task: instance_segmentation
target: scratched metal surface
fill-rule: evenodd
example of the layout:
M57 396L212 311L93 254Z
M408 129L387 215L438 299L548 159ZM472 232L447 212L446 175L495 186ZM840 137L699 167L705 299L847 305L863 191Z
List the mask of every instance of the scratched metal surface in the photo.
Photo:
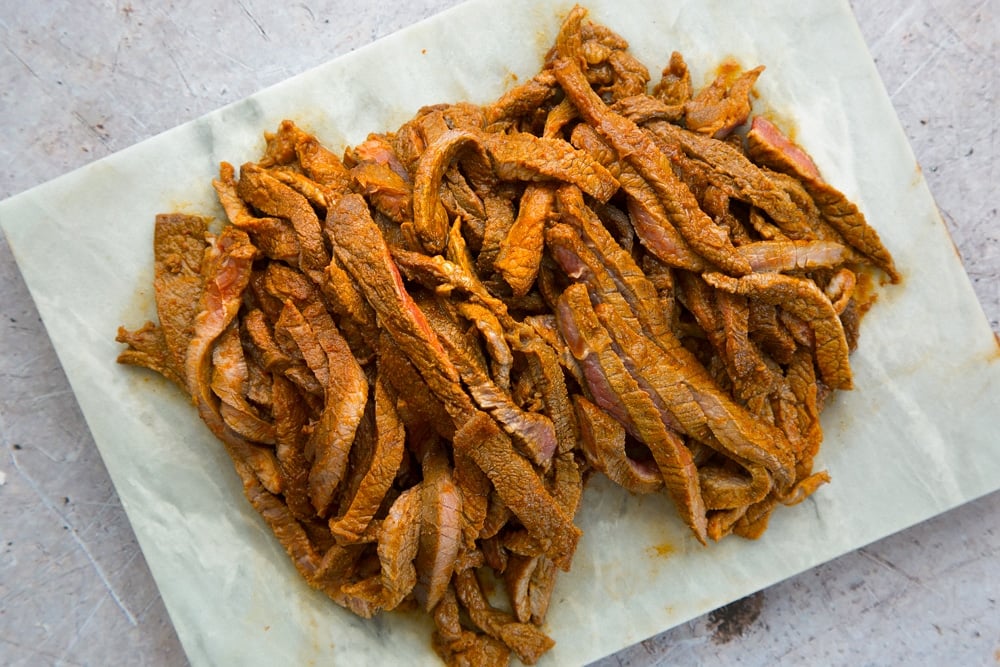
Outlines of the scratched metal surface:
M73 2L50 0L32 3L0 2L0 199L223 105L457 3L453 0L413 2L321 0L287 3L200 1ZM0 665L184 665L184 655L127 521L5 241L0 236ZM1000 662L1000 588L1000 494L993 494L808 572L605 659L600 665L824 663L828 664L984 664ZM853 0L851 5L994 330L1000 332L1000 247L995 194L1000 184L1000 163L997 159L998 3L994 0Z

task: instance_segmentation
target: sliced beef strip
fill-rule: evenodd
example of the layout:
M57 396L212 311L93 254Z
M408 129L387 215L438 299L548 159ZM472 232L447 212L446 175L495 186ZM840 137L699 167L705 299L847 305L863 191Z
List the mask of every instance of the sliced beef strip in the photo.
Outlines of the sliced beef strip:
M857 277L855 273L847 268L840 268L831 278L829 282L824 288L824 292L830 300L836 312L841 316L851 301L853 297L857 283Z
M394 148L391 135L380 133L369 133L365 140L356 145L345 150L345 165L352 169L360 164L366 163L382 165L390 170L404 182L408 183L412 180L408 168L397 154Z
M572 99L582 115L653 187L666 211L668 218L694 250L730 273L741 275L750 271L748 263L737 255L726 233L715 225L700 208L693 194L675 175L666 156L659 150L655 142L634 123L610 110L591 89L578 66L572 60L562 59L554 64L554 72L567 95Z
M600 260L596 253L586 246L577 231L568 225L560 223L552 226L547 231L547 244L552 255L567 274L575 280L587 285L591 298L596 302L606 301L618 304L635 321L634 326L639 330L643 324L636 320L637 316L618 288L618 284L608 269ZM661 420L670 430L681 431L681 425L663 405L656 405L661 413ZM586 382L595 396L599 393L595 387L595 378L589 377ZM616 414L621 421L628 426L629 421ZM565 332L560 325L560 329L565 340ZM559 306L555 308L558 315ZM633 431L633 435L639 436Z
M242 319L243 328L246 333L245 338L250 341L251 348L259 357L264 368L270 372L283 374L305 391L308 396L319 397L323 395L324 388L316 379L313 373L303 361L294 359L283 350L274 338L274 334L263 312L258 309L252 309Z
M583 33L584 27L590 23L585 20L588 11L579 5L574 5L563 21L557 34L554 47L547 55L545 71L550 71L556 59L560 58L571 59L581 71L587 70L591 65L584 48L584 38Z
M495 270L495 262L501 251L501 247L516 222L516 202L521 193L521 185L516 183L500 183L489 190L485 198L485 206L487 213L480 250L476 260L477 271L482 275L491 275Z
M831 482L831 476L825 469L805 476L800 479L789 493L779 498L780 502L787 506L793 506L799 504L815 492L823 485Z
M208 244L205 237L207 230L207 220L203 217L180 214L161 214L156 216L154 231L154 278L153 282L159 325L169 352L170 366L179 375L183 375L186 361L187 350L193 336L193 323L204 284L202 265Z
M551 215L554 202L553 190L549 187L539 184L529 184L521 198L518 213L513 225L500 245L500 250L494 266L512 288L515 295L522 296L528 292L535 280L541 261L544 242L543 232L546 221Z
M747 136L747 152L755 162L771 167L781 172L793 175L803 181L821 179L820 172L809 154L783 134L777 127L763 116L755 116Z
M374 389L374 404L376 435L375 448L368 466L357 490L344 508L342 503L340 515L330 521L330 530L336 536L349 542L357 540L375 516L396 476L404 454L405 430L396 409L396 396L383 380L381 370Z
M727 388L738 401L759 417L773 424L768 415L760 413L760 409L767 406L766 401L773 384L771 375L761 353L749 336L750 307L746 299L715 291L697 275L686 272L680 272L677 281L679 297L698 323L715 352L713 360L718 362L720 373L726 373Z
M760 241L740 246L737 251L751 264L754 272L782 272L805 271L839 266L849 258L847 247L839 243L824 240L806 241L786 240L788 241Z
M312 464L309 476L310 497L318 515L324 518L328 514L333 495L345 472L349 450L366 405L369 387L366 375L326 311L320 306L312 309L308 316L312 320L309 324L328 359L329 376L325 392L325 406L306 444L305 451Z
M262 417L246 398L249 373L243 351L238 329L234 322L220 336L213 349L213 361L211 386L213 391L220 400L220 413L227 425L237 433L248 440L263 444L275 444L275 425Z
M730 75L726 72L721 73L710 85L703 89L685 104L685 122L688 129L716 138L721 138L746 121L750 114L751 106L749 97L751 89L764 68L762 65L750 70L742 73L730 84Z
M780 321L777 312L777 307L757 301L750 301L749 306L749 317L748 326L751 337L760 347L776 361L782 364L789 363L792 355L798 347L796 341Z
M509 394L497 386L490 378L479 349L446 313L442 302L435 300L417 301L421 309L428 318L450 359L457 369L476 405L493 416L516 441L525 454L537 465L547 467L556 448L556 436L553 424L545 415L522 410L514 403Z
M452 218L460 216L466 219L470 225L481 231L477 234L481 236L485 231L487 220L487 210L482 198L477 194L460 168L458 164L452 163L444 173L441 191L441 201Z
M451 164L463 151L483 151L480 143L482 134L466 130L457 129L444 132L431 143L421 155L417 166L413 188L413 223L417 233L425 249L432 254L441 252L444 247L449 226L448 215L440 200L440 190L443 176Z
M554 646L554 641L532 624L519 622L510 615L491 606L484 595L474 570L469 569L456 574L455 589L458 597L474 624L491 636L501 641L512 650L523 663L530 665L535 664L542 655Z
M372 575L370 563L374 560L377 567L377 556L369 543L360 546L354 545L342 547L335 544L324 552L319 566L313 576L309 581L310 585L322 591L336 603L363 618L370 618L378 612L378 606L371 601L345 593L344 588L353 583L357 583L360 577Z
M291 120L283 120L275 132L264 131L265 149L259 161L261 168L268 168L293 164L297 158L295 150L296 143L304 133Z
M416 490L411 496L408 490L403 492L390 508L388 514L379 531L378 553L381 566L382 597L381 602L382 609L392 609L398 606L410 593L415 585L416 575L415 559L419 548L419 538L423 523L419 519L420 501L420 487L410 487Z
M620 99L611 106L612 111L625 117L638 125L642 125L654 120L659 120L671 122L678 122L684 117L684 105L668 105L660 99L643 93Z
M813 282L781 274L754 274L735 279L715 273L707 273L704 279L715 287L731 293L744 295L773 305L777 305L806 321L815 335L815 349L816 361L823 379L831 388L848 389L852 387L852 376L848 356L849 350L843 327L830 301Z
M733 532L746 539L757 539L763 535L768 525L770 517L777 504L778 498L772 493L764 499L748 507L746 511L733 526Z
M314 181L297 169L289 167L278 167L268 170L270 175L302 196L322 215L329 205L331 200L339 195Z
M724 359L728 374L733 386L732 390L733 396L758 418L773 423L773 419L770 415L769 397L774 390L776 378L770 370L763 354L749 336L749 304L745 297L720 292L716 297L722 328L722 339L718 341L720 355Z
M746 513L750 506L745 505L736 508L721 510L714 510L709 512L708 527L710 538L714 541L718 541L731 534L735 525Z
M378 365L384 371L382 375L393 388L399 397L399 409L401 416L408 426L416 424L430 424L437 434L449 440L454 436L455 427L443 404L432 391L389 334L383 331L379 336L378 347Z
M807 239L813 236L812 228L800 209L793 203L788 194L755 165L737 148L726 142L716 140L662 121L648 123L647 128L663 141L677 145L689 158L708 164L707 179L730 196L762 209L791 238Z
M578 461L574 452L568 451L557 454L554 460L553 469L548 478L550 492L568 516L575 516L579 506L583 491L583 469L587 466L582 456Z
M772 488L772 478L763 466L755 465L746 466L746 470L751 474L748 478L741 470L735 470L729 467L707 465L699 468L699 477L706 505L709 510L730 509L749 506L764 499Z
M568 98L563 98L558 104L551 109L545 117L545 123L542 130L541 136L545 138L555 139L564 138L563 134L563 130L580 117L575 107Z
M608 54L607 63L613 74L612 82L608 85L599 87L597 93L605 100L611 104L623 99L632 98L645 93L650 79L649 71L642 63L624 49L618 48L612 48Z
M765 422L756 419L719 389L698 361L674 339L674 347L658 345L637 332L612 304L601 304L597 309L598 318L616 342L617 348L626 356L630 370L642 376L650 387L683 425L686 433L697 439L742 459L765 466L784 487L790 483L794 466L788 444L782 433Z
M518 338L517 350L524 354L527 362L527 372L541 397L544 411L554 425L557 445L557 452L561 454L569 452L576 447L579 440L579 430L572 407L565 377L560 366L558 354L550 342L546 340L532 328L522 328Z
M868 224L860 210L839 191L822 179L816 166L810 157L804 150L782 134L778 128L761 116L756 116L747 137L748 151L753 159L776 170L796 176L817 205L825 220L831 225L856 249L885 271L893 282L899 282L901 277L890 254L883 244L877 232Z
M279 300L283 303L290 299L299 307L316 299L316 287L305 274L296 269L280 263L273 262L268 264L263 273L264 277L263 285L268 294Z
M497 123L505 119L521 117L541 107L555 95L557 88L555 79L550 72L543 70L527 81L509 90L485 110L485 118L487 125Z
M147 321L142 327L133 331L128 330L124 327L119 327L115 341L129 346L116 357L118 363L146 368L162 375L185 390L187 385L185 377L176 367L170 350L168 349L162 328L152 322Z
M511 601L512 610L514 615L519 622L526 623L531 622L531 604L530 593L531 577L541 556L528 557L515 554L508 558L505 567L499 569L494 567L497 571L502 572L505 588Z
M326 352L320 344L315 333L291 299L288 298L274 327L275 338L283 350L296 358L303 359L321 387L328 387L330 379L330 367Z
M206 254L202 272L205 278L205 289L201 296L185 363L185 379L200 416L209 428L224 444L233 460L245 461L268 491L274 493L281 493L281 478L273 452L250 443L227 426L219 411L219 402L211 390L211 350L216 341L234 319L241 303L242 294L248 283L256 250L245 233L234 227L226 227Z
M361 489L366 476L374 460L378 441L377 427L375 421L374 397L366 403L364 413L356 429L349 453L345 472L331 503L330 517L326 525L328 532L342 511L348 510L351 503ZM387 495L385 504L376 508L383 516L397 496L398 489L392 489L392 493ZM331 530L330 535L337 542L344 545L352 544L351 539L335 535ZM360 532L359 539L369 536L372 532L371 526L375 523L374 519Z
M449 359L436 335L404 286L399 272L363 199L356 195L342 198L329 214L343 230L336 238L335 252L349 273L362 286L366 298L378 315L381 323L433 392L456 421L461 421L474 411L471 401L459 385L459 374Z
M486 514L479 535L480 539L487 540L497 537L507 525L513 514L503 501L499 494L493 489L488 497L487 501ZM466 443L462 442L463 447L475 446L475 443Z
M474 325L478 331L488 354L490 358L491 372L494 381L502 390L510 391L510 375L514 362L513 354L506 340L502 326L494 313L487 308L477 303L463 301L455 305L457 312L465 319Z
M618 189L619 183L606 169L587 154L577 150L564 140L540 138L525 132L506 135L487 134L481 139L490 156L495 171L501 179L508 180L543 181L554 180L573 183L599 201L606 202Z
M330 260L330 256L323 242L321 225L313 208L303 196L256 165L249 163L242 165L237 190L241 198L255 208L269 215L289 220L295 231L300 247L299 264L300 268L311 276L316 283L321 282L321 275Z
M204 288L197 303L196 314L192 319L193 333L187 346L184 371L189 392L193 397L201 415L209 422L222 426L218 411L218 399L211 393L211 375L212 349L216 341L235 318L241 303L242 294L249 282L252 264L257 252L245 232L233 227L227 227L206 254L202 271L204 278Z
M412 219L413 186L386 164L372 161L363 161L351 168L350 173L359 191L370 199L374 207L398 223Z
M253 404L268 414L273 404L271 374L266 371L251 349L248 353L248 345L241 327L239 332L247 369L247 384L246 397Z
M459 607L453 586L449 586L443 599L434 609L433 614L435 628L432 638L432 646L435 651L449 667L508 667L510 656L510 649L500 641L490 636L473 632L462 627Z
M576 434L563 381L556 367L556 358L548 353L548 346L530 327L513 319L509 314L504 303L490 294L476 277L456 224L449 235L448 256L456 259L456 264L440 257L428 258L420 254L397 251L395 256L408 271L427 281L430 288L439 289L443 284L451 289L461 289L491 311L505 329L511 332L508 337L518 350L528 355L531 372L536 375L545 396L547 414L556 426L556 437L563 447L570 447L569 442L575 442ZM545 461L548 456L548 438L544 437L531 448L534 457L541 454ZM481 395L479 400L488 400L489 396ZM480 384L480 389L488 389L487 385ZM504 419L505 425L515 426Z
M288 508L297 519L308 519L314 517L315 511L308 497L308 484L309 464L304 455L305 436L303 428L307 422L308 416L300 394L291 382L279 374L273 374L272 379L272 412L274 420L277 462L283 479L283 495Z
M364 342L376 338L377 324L374 311L365 299L359 288L346 271L338 258L334 254L325 270L324 279L320 285L321 291L334 314L338 316L348 338L357 353L365 350ZM332 218L328 216L323 223L323 230L325 235L332 248L341 230L331 222Z
M690 73L682 55L676 51L672 51L668 65L662 71L660 80L653 89L653 95L666 104L672 106L682 106L693 97L693 87L691 81Z
M459 430L455 434L452 450L454 466L452 476L461 496L462 524L462 532L465 549L472 550L476 548L476 544L483 532L487 518L491 488L490 480L480 467L467 454L470 448L475 447L479 443L463 440L463 438L475 437L475 433Z
M570 187L562 187L557 194L560 206L561 219L576 228L584 244L593 252L600 264L604 266L617 291L628 304L646 332L655 339L667 334L669 326L661 310L656 307L657 292L638 266L631 255L618 245L593 211L586 206L578 190ZM596 275L598 265L594 265Z
M800 469L805 463L805 469L811 470L813 459L818 452L823 435L820 420L820 409L814 361L810 349L800 348L793 354L786 371L786 377L790 388L795 397L795 405L798 415L801 449L796 453Z
M663 479L656 468L647 461L638 461L628 457L625 447L626 441L626 433L624 427L612 417L582 396L574 395L573 400L576 410L581 433L581 446L588 462L614 482L632 493L641 494L653 493L663 487Z
M355 583L343 586L342 591L348 597L357 598L366 603L361 609L368 613L360 613L352 606L352 611L370 619L377 611L394 609L410 594L417 582L416 569L414 563L417 554L421 529L421 486L417 485L406 490L395 500L379 530L377 550L380 570L377 574Z
M701 204L703 209L717 224L726 228L735 245L738 249L752 242L753 239L742 219L734 213L730 195L717 185L709 184L702 193Z
M824 220L840 233L847 242L862 254L870 258L875 265L884 270L893 283L899 283L902 278L889 251L884 246L876 230L868 224L863 213L842 193L824 181L822 182L805 182L806 189L812 197L823 216Z
M544 623L554 590L558 572L552 560L545 556L540 556L531 577L529 585L529 599L531 611L531 622L540 626Z
M421 462L423 473L421 500L421 535L416 560L418 583L415 591L418 602L430 612L442 600L451 579L462 542L462 496L454 480L450 462L444 450L439 447L433 447L424 454Z
M648 254L641 258L641 269L656 291L658 299L658 305L663 314L664 318L670 327L675 330L678 316L678 306L675 291L675 282L674 274L671 268L656 258Z
M505 504L525 527L545 548L545 552L561 568L567 570L581 532L545 488L542 481L526 459L515 452L509 439L485 413L477 412L460 427L454 444L479 443L457 451L473 460L487 475Z
M312 546L303 527L280 497L268 491L259 481L253 470L253 465L239 455L233 457L236 470L241 480L245 496L271 529L278 541L287 552L295 567L311 586L318 587L315 578L322 565L322 559Z
M611 233L617 243L625 252L632 254L636 252L635 245L635 231L627 212L611 203L593 206L593 210L598 218Z
M683 518L699 540L705 541L705 511L698 484L697 472L689 452L677 434L665 426L659 409L648 392L641 387L612 347L612 341L592 307L586 286L579 283L568 287L559 301L557 312L560 330L569 347L583 368L594 402L621 422L650 449L669 492Z
M317 138L310 135L305 135L298 138L295 145L296 155L306 175L318 184L322 186L330 193L341 195L351 192L351 178L349 172L338 157L322 145Z

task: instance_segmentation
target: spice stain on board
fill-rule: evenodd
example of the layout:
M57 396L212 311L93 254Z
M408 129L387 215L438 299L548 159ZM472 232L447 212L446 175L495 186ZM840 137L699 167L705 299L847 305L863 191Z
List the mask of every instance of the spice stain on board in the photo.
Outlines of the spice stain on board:
M675 547L671 544L667 542L662 543L650 546L646 550L649 555L653 557L666 558L676 553Z

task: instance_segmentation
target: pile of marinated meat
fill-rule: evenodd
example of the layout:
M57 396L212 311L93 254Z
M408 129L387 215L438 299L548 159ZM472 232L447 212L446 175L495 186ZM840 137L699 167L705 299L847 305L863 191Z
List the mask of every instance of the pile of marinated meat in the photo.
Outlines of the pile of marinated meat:
M247 495L309 584L364 618L402 605L422 607L435 619L434 648L448 664L506 664L511 653L530 665L553 645L542 627L559 568L567 571L582 532L573 523L587 477L598 471L634 494L667 493L698 541L761 535L775 506L796 504L828 479L811 468L822 437L818 415L830 391L853 385L848 359L866 306L859 280L874 273L898 280L892 259L858 209L820 175L809 156L763 117L749 118L751 88L763 69L727 71L696 93L683 58L675 52L656 85L622 38L573 9L539 73L486 107L463 103L427 107L393 133L374 134L339 157L289 120L268 135L264 155L236 170L224 162L214 185L228 222L212 234L204 217L161 214L155 228L155 291L159 322L118 334L127 347L119 361L157 370L189 393L201 417L230 453ZM509 604L499 605L489 595L505 591Z

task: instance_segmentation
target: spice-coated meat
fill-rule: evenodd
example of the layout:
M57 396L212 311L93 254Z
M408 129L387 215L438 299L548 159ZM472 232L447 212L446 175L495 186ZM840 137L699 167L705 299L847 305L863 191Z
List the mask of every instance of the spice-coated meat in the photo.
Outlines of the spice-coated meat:
M831 387L837 389L850 389L853 384L848 357L849 351L842 324L829 299L814 283L800 278L778 274L753 274L737 279L715 273L707 273L704 278L713 286L734 294L739 294L771 304L780 306L807 322L815 336L817 366L824 381Z
M180 375L184 373L187 351L193 336L193 325L197 307L204 284L202 269L207 243L205 237L207 230L207 220L203 217L180 214L161 214L156 217L154 229L154 280L153 284L158 316L167 348L170 352L171 365Z
M119 327L115 341L129 346L117 356L118 363L146 368L162 375L182 387L186 387L186 381L182 371L178 370L167 346L162 328L152 322L147 322L138 329L130 331L124 327Z
M510 440L486 414L478 412L460 428L462 442L477 443L459 451L472 459L492 482L499 495L525 528L544 546L546 554L562 569L567 570L581 533L569 517L545 488L540 477L527 460L515 452ZM461 437L456 433L456 445Z
M275 427L271 422L261 417L257 410L246 398L248 389L249 373L238 330L235 326L231 325L221 335L213 350L211 388L220 400L220 413L225 423L234 431L248 440L263 444L275 444Z
M689 70L683 57L679 52L675 51L671 53L668 65L661 71L661 78L652 91L653 95L668 105L682 106L692 98L693 89Z
M760 66L740 74L730 85L728 72L723 72L708 86L703 89L693 98L685 103L685 125L692 130L716 138L722 138L747 120L751 110L750 91L764 68Z
M417 599L426 610L431 611L442 599L452 578L462 541L462 495L454 481L453 473L446 453L441 447L434 447L427 450L421 462L423 473L421 508L421 528L420 543L416 559L418 586L416 590Z
M693 249L727 271L740 275L749 271L747 263L736 255L728 236L711 222L699 207L693 194L674 174L667 158L659 149L654 141L637 126L626 118L611 111L590 88L578 67L572 61L564 59L555 63L554 71L564 89L585 118L619 153L623 155L650 184L656 192L670 220Z
M518 215L501 244L499 254L494 265L514 291L515 295L522 296L529 291L537 275L543 254L544 240L543 236L546 220L552 213L554 198L552 189L548 186L531 184L527 187L521 198Z
M626 433L622 425L601 409L582 396L573 396L580 427L582 449L589 463L609 477L613 481L632 493L643 494L654 492L663 487L663 479L651 462L635 460L629 457L626 451Z
M405 453L405 429L396 408L396 396L379 375L374 388L375 432L375 447L366 470L355 493L341 513L330 520L330 532L348 542L357 541L377 513L397 474Z
M705 540L705 512L698 484L697 472L689 452L677 434L667 428L650 394L641 386L614 349L610 336L598 320L584 285L577 284L567 288L559 302L557 312L560 329L575 357L581 362L596 404L607 410L626 425L651 451L668 490L686 522L700 540Z
M487 134L483 139L483 143L493 162L494 169L501 179L511 180L542 181L550 180L572 183L602 203L606 201L618 190L618 182L602 165L587 154L575 149L565 141L553 139L540 138L527 133L516 133L508 135Z
M312 464L309 476L309 494L317 513L321 517L327 516L334 493L345 473L350 446L368 400L369 385L363 370L325 311L314 309L314 322L308 323L322 351L326 354L329 371L325 388L326 404L306 443L305 451Z
M889 252L884 246L876 230L870 227L861 211L839 191L822 178L815 164L807 153L782 134L778 128L762 117L756 117L747 138L749 155L760 162L779 171L796 176L814 201L826 221L836 229L851 245L885 271L894 282L900 281L900 275Z
M819 414L832 391L852 385L848 355L857 345L860 319L872 304L863 269L876 266L898 281L893 260L858 208L823 179L808 154L760 116L745 134L733 130L749 118L751 90L761 71L723 62L714 81L695 91L685 59L675 51L650 93L650 73L621 36L589 20L579 5L569 12L538 74L486 106L460 102L427 105L395 131L379 131L337 153L288 119L266 134L263 155L237 170L223 161L212 184L226 218L217 229L207 218L181 214L158 215L154 233L154 284L158 322L118 332L122 362L155 370L179 385L231 458L245 493L309 585L365 619L395 608L420 608L434 618L432 649L449 665L533 664L554 645L542 628L556 595L557 571L568 570L582 534L574 522L588 479L599 473L633 494L666 492L697 540L761 536L776 507L798 504L830 479L812 468L823 437ZM488 571L503 587L484 589Z

